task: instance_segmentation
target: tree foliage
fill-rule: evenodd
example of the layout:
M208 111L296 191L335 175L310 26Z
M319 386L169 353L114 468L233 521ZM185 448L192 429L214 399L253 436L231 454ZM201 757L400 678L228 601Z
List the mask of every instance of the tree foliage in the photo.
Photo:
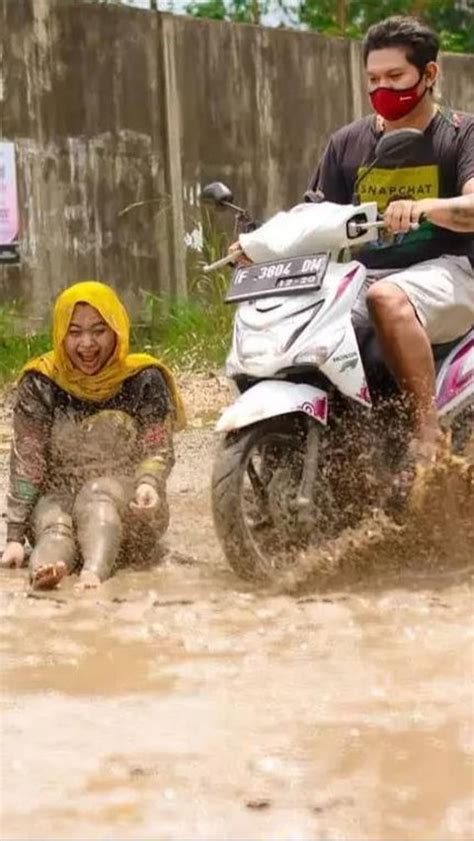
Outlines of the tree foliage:
M187 13L196 17L244 23L259 24L271 10L280 14L281 25L311 30L330 35L361 38L371 24L396 14L417 16L435 29L439 33L443 50L455 52L474 52L474 0L189 0L186 9ZM174 11L174 0L149 0L150 7L159 10ZM134 4L134 0L84 0L87 2Z
M202 18L210 18L218 20L228 20L240 23L249 23L260 24L263 15L268 12L270 4L270 0L193 0L188 4L186 11L190 14Z
M267 0L190 0L186 11L194 16L248 23L259 23L271 6L279 8L285 25L305 28L330 35L343 35L356 38L362 37L369 26L385 17L397 14L417 16L435 29L440 35L443 50L458 52L474 52L474 0L298 0L274 0L273 5Z

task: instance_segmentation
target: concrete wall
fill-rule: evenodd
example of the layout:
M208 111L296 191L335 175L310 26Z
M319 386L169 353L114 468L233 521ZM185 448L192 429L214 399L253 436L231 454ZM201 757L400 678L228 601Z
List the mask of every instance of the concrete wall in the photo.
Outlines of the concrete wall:
M199 20L125 8L54 0L0 0L0 22L2 45L0 134L17 145L20 200L22 265L0 269L0 298L27 299L31 311L44 312L59 288L80 278L97 277L115 285L136 308L142 288L160 294L186 294L186 236L199 231L201 216L198 197L201 185L216 178L230 183L237 197L260 216L298 201L331 131L368 110L362 83L359 43L344 39L330 39L317 35ZM444 98L467 110L474 111L474 56L444 56ZM123 214L124 208L141 201L150 202Z

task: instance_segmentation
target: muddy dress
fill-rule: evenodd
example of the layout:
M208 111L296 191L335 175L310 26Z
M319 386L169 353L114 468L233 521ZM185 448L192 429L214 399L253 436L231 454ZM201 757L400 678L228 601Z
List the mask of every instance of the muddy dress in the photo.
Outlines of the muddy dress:
M116 395L100 403L81 399L66 392L48 378L37 372L27 372L20 382L14 413L14 436L11 454L10 485L7 507L7 540L24 542L26 537L34 547L30 561L30 568L63 559L70 573L79 562L105 580L119 560L139 564L153 560L170 518L166 498L166 480L174 461L172 439L172 400L163 376L157 367L148 367L125 379ZM136 489L143 481L157 489L160 501L157 512L151 519L140 517L129 508Z

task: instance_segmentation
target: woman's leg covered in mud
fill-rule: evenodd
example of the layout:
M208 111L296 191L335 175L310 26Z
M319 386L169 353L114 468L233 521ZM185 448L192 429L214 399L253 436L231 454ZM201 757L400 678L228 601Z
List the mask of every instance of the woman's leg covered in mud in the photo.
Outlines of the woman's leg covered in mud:
M79 584L85 587L94 587L110 577L115 567L121 546L123 531L123 521L129 500L128 484L115 477L102 477L86 482L75 500L73 515L76 526L77 538L83 560L83 566Z
M33 529L34 547L29 561L30 579L33 587L39 589L49 589L55 587L63 577L73 571L76 560L76 547L74 538L72 518L65 500L58 496L52 495L46 495L41 497L34 510L32 523Z

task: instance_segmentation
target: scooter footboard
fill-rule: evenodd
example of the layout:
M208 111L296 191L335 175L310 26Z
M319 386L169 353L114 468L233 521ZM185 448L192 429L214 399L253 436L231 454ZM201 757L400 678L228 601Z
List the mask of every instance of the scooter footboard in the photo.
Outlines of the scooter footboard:
M269 418L291 413L299 412L309 415L322 424L326 426L328 414L328 394L323 390L311 385L275 380L265 380L256 384L240 395L234 403L223 411L216 425L216 432L228 432L242 428Z

